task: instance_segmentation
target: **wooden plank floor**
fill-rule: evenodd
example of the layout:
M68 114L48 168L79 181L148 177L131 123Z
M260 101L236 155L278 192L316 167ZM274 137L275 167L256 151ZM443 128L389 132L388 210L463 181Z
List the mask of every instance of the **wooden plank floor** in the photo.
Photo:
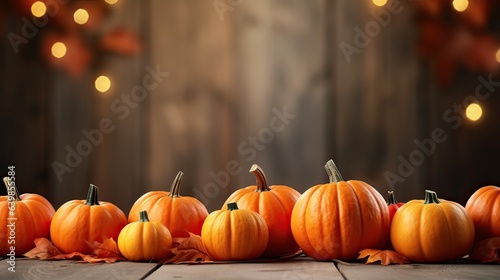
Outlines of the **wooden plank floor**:
M97 279L145 279L149 280L164 279L236 279L240 280L251 279L295 279L300 280L329 279L333 280L354 279L420 279L500 279L500 265L462 264L418 264L382 266L378 264L366 265L359 263L347 263L318 262L306 257L303 257L285 261L265 263L202 264L186 265L160 265L152 263L119 262L112 264L99 263L95 264L84 263L72 260L54 261L44 261L24 259L16 259L15 273L8 270L9 265L5 259L0 261L0 279Z
M338 269L346 279L358 279L363 280L367 279L376 280L399 279L438 279L442 280L447 279L500 279L500 265L478 264L414 264L383 266L377 265L367 265L356 263L354 264L338 264Z

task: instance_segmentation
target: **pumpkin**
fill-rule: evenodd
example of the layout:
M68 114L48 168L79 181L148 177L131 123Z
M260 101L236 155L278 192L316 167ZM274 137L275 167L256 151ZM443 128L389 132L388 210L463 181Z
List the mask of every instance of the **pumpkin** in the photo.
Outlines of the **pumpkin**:
M8 176L3 179L7 190L7 196L0 196L0 256L5 256L8 254L11 256L23 254L35 247L34 240L41 237L49 237L50 224L55 211L50 202L46 200L42 195L27 193L19 195L15 182L10 180Z
M112 238L116 241L119 234L123 227L128 223L125 215L118 207L111 203L102 201L98 201L98 187L90 183L86 200L72 200L65 203L57 210L53 218L50 226L51 238L54 245L64 253L70 253L77 252L85 254L91 253L91 249L88 243L95 242L102 242L107 238Z
M439 199L434 191L426 190L424 200L411 200L401 207L395 214L392 222L390 235L393 248L400 254L415 262L444 262L458 259L465 255L471 248L474 242L474 225L472 220L464 207L455 202Z
M167 257L170 253L170 249L172 245L172 237L167 227L159 222L149 220L147 213L147 211L140 211L138 221L130 223L122 229L118 237L118 247L122 255L127 259L133 261L150 261L152 260L159 261Z
M500 237L500 187L490 185L481 188L474 192L467 202L465 208L473 220L475 228L476 240L480 241L487 238L494 237Z
M291 213L296 201L301 194L290 186L278 185L268 186L267 180L263 171L258 165L254 164L249 171L256 176L256 184L236 191L229 197L221 209L226 211L228 202L237 202L240 209L246 209L254 211L260 214L265 220L269 230L269 239L267 247L262 257L277 257L297 252L299 248L292 234L290 225Z
M236 260L245 260L258 258L265 250L267 246L269 235L267 224L261 215L251 210L239 209L236 202L229 202L227 210L217 210L208 215L203 225L201 234L202 242L206 249L211 259L223 261Z
M397 202L394 195L394 191L388 191L387 200L387 204L389 212L390 220L391 224L394 215L396 212L401 206L405 204L406 203L401 202Z
M329 183L316 185L310 188L299 197L292 211L291 224L292 232L298 244L306 254L317 260L329 260L333 259L354 260L360 251L367 248L380 249L384 246L387 240L390 227L388 209L384 199L380 193L366 182L355 180L344 181L333 161L329 160L325 166L330 179Z
M143 210L146 210L151 220L160 222L168 228L173 238L184 237L189 237L189 232L200 236L202 224L208 215L206 207L200 201L193 197L180 195L180 188L184 173L179 171L172 184L170 192L160 191L152 191L144 194L134 203L129 213L128 220L130 222L138 221L139 217L138 213Z

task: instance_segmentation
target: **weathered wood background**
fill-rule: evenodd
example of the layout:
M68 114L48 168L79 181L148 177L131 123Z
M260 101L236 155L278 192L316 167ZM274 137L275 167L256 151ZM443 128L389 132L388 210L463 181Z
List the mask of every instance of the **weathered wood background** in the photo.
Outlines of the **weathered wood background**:
M454 131L442 119L443 112L469 95L478 83L476 74L465 75L451 89L439 90L434 85L428 65L419 60L416 41L418 33L411 4L406 1L393 1L392 10L377 8L369 1L292 0L288 1L151 0L147 1L120 1L104 29L115 24L122 24L133 28L141 35L143 50L140 56L132 58L111 57L104 60L100 69L93 69L82 79L73 79L63 72L49 69L33 54L14 53L5 35L0 46L0 76L2 136L0 142L1 168L16 164L18 185L22 190L45 194L56 208L67 200L84 197L89 182L100 186L101 200L112 201L127 213L134 201L144 192L155 189L168 189L176 173L181 169L185 174L182 191L183 195L196 195L212 210L217 209L234 190L254 183L254 177L247 172L253 162L263 167L271 184L287 184L302 192L313 185L328 181L322 165L333 157L345 178L361 179L370 183L383 194L392 187L401 201L423 196L423 189L432 188L441 196L464 203L472 191L484 184L499 184L500 177L494 167L500 152L496 145L500 139L498 131L492 129L499 118L488 116L488 121L477 127L467 124ZM406 159L417 148L414 141L429 138L433 130L441 127L446 130L447 140L400 182L392 186L384 176L388 171L398 175L399 155ZM96 129L103 118L109 118L115 128L86 156L59 180L51 165L55 162L65 163L68 145L74 149L85 137L81 132ZM147 67L170 73L126 114L113 109L113 102L120 102L122 95L130 95L148 73ZM343 43L355 45L357 28L365 32L367 25L379 25L359 50L347 59L339 46ZM109 75L113 81L112 89L107 94L98 94L93 88L93 78L101 73ZM270 133L271 121L286 108L286 113L295 115L276 132ZM16 17L6 16L5 31L19 30L21 23ZM492 115L499 98L491 97L487 108ZM253 146L253 137L264 140Z

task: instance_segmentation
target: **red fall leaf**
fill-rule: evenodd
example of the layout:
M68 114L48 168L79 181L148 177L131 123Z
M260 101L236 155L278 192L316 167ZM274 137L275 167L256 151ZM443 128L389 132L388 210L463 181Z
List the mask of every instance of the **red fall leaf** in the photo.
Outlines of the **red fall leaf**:
M477 243L472 250L469 256L472 260L479 261L482 263L490 263L488 262L500 263L500 237L491 238L485 239Z
M399 264L403 264L412 263L407 258L401 255L394 251L390 250L369 249L365 249L360 251L357 259L363 259L368 257L367 262L366 260L365 264L375 263L374 262L380 261L383 266L395 263Z

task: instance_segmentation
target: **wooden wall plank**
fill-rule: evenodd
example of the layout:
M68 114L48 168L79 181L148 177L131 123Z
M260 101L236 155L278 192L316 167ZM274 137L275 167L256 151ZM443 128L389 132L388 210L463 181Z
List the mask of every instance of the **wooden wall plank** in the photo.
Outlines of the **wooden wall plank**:
M397 279L453 279L457 280L464 279L497 279L500 272L500 266L496 265L476 264L420 264L396 265L384 266L377 264L372 265L356 264L349 264L347 265L338 263L339 270L347 279L352 280L361 279L359 280L370 279L376 280Z
M147 101L135 103L131 95L134 88L142 85L143 78L147 73L144 63L144 55L129 57L110 55L99 58L96 66L90 69L83 78L74 78L60 72L55 78L52 101L54 130L54 136L50 146L51 155L49 164L55 161L67 165L66 158L68 154L67 147L76 150L79 143L89 140L82 131L92 132L98 144L92 144L91 152L81 157L81 163L71 167L71 172L64 173L60 181L51 167L49 173L51 177L52 198L55 208L71 199L83 199L90 182L100 187L100 200L113 202L127 214L133 202L140 196L143 183L144 165L146 155L144 141L146 126L143 118L148 108ZM142 30L147 24L142 11L148 6L138 2L125 1L113 7L111 16L107 18L102 29L103 34L119 26L125 26L142 35L141 39L148 40ZM94 80L100 75L107 75L113 84L107 93L99 93L94 87ZM110 120L113 131L109 133L102 133L101 122L105 119ZM119 102L118 107L128 109L128 115L112 106L113 102ZM123 96L128 96L135 107L126 105ZM97 131L101 131L102 137L96 136ZM143 41L144 47L147 51L147 41Z
M421 179L426 171L421 165L407 176L398 172L399 156L407 158L410 152L416 148L414 141L421 136L422 131L420 119L425 112L416 106L420 92L418 76L419 65L416 40L417 32L413 15L414 11L413 4L406 1L393 1L383 7L378 7L369 1L355 1L337 1L327 7L334 14L329 18L333 36L327 41L329 49L336 54L333 66L334 95L332 107L327 118L334 120L334 130L331 134L334 158L347 179L361 179L371 184L384 195L389 189L396 190L397 196L401 201L421 197L424 186ZM403 177L403 182L389 183L385 176L386 171Z

